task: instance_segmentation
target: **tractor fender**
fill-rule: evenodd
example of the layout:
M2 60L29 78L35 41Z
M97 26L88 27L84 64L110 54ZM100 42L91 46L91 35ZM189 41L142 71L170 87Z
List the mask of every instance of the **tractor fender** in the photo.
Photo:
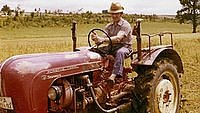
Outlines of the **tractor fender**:
M141 63L137 65L147 65L149 66L154 64L158 59L163 58L167 58L173 61L173 65L174 63L177 67L178 72L180 73L184 73L182 62L181 58L178 53L174 50L170 48L158 48L160 49L155 49L150 51L150 53L146 54L142 57L142 61L139 62Z

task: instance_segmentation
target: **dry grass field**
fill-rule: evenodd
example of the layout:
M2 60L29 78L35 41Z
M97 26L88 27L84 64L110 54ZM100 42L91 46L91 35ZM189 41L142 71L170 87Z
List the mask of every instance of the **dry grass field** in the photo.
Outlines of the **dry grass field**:
M180 55L183 62L184 72L184 74L181 79L182 85L182 90L183 99L184 101L182 102L183 106L181 107L180 112L185 113L199 113L200 111L200 34L198 33L196 34L179 34L175 35L175 49L179 54Z
M183 62L184 74L181 78L182 84L182 91L183 99L182 106L179 112L184 113L200 113L200 33L192 34L190 25L168 24L153 24L149 23L143 25L143 30L146 33L155 33L161 30L162 31L166 30L173 31L174 43L174 48L180 55ZM21 54L36 53L48 52L71 51L72 49L72 44L70 27L68 28L48 28L44 29L40 28L13 29L0 29L0 51L1 49L0 56L0 60L1 62L12 56ZM78 25L78 29L77 33L78 35L78 46L87 46L87 34L90 29L98 26L97 28L103 27L105 25L81 25L83 26ZM136 45L134 43L133 48L136 48Z

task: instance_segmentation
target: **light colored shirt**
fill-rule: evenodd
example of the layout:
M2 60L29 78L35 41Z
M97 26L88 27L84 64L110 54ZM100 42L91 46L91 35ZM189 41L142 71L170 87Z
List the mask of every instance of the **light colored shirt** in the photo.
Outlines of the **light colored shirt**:
M115 23L110 23L106 25L105 31L107 32L110 37L115 36L117 36L119 34L123 35L122 34L125 36L121 39L117 39L118 42L117 43L127 44L131 45L132 43L132 29L130 24L125 20L121 18L117 25L113 24Z

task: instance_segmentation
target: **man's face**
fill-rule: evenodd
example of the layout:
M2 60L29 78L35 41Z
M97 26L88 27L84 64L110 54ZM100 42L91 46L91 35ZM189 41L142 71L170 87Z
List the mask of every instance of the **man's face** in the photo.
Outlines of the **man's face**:
M110 14L114 22L118 22L121 18L122 13L112 13Z

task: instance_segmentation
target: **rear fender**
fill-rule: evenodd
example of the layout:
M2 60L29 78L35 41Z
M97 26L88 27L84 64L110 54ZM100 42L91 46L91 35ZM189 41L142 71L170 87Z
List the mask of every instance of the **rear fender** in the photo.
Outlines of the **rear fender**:
M174 63L177 67L178 73L184 73L182 62L181 58L180 57L176 51L172 49L168 48L159 48L161 49L156 49L151 51L150 53L145 55L145 56L142 57L142 61L139 62L137 66L138 68L136 69L140 69L144 67L145 69L146 65L148 68L149 66L151 67L158 59L163 58L167 58L173 61L173 65Z

